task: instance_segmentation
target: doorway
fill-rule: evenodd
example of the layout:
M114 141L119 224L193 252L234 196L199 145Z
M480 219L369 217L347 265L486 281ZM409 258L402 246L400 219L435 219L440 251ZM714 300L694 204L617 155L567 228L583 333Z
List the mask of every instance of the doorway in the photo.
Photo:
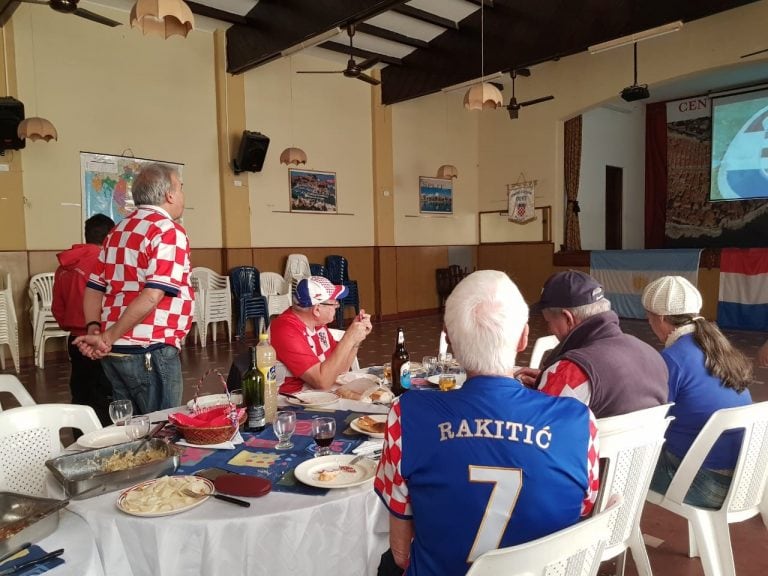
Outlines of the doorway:
M620 167L610 166L606 166L605 179L605 250L622 250L622 216L623 188L623 169Z

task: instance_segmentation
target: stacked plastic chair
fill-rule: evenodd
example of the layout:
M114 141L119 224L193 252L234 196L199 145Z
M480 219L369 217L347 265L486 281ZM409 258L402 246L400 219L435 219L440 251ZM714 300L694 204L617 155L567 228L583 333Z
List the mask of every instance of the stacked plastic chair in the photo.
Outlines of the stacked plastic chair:
M292 298L289 287L287 286L283 277L274 272L265 272L260 274L260 280L261 294L267 299L267 307L269 316L278 315L291 306Z
M216 323L226 322L229 342L232 338L232 331L231 322L232 316L231 293L229 277L218 274L209 268L197 267L191 270L191 280L193 284L197 288L195 309L196 319L199 334L204 346L207 342L208 324L214 324L212 332L212 340L216 343L217 337Z
M61 329L53 316L51 309L53 297L54 278L55 274L51 272L34 275L30 280L29 297L32 303L32 313L31 317L33 332L35 362L38 367L44 368L44 352L46 340L51 338L68 337L70 332Z
M242 338L245 334L245 326L248 319L263 318L267 328L269 324L269 318L267 300L261 293L260 280L260 273L256 268L249 266L241 266L231 269L229 273L231 288L237 307L237 337ZM255 327L254 332L258 331Z
M338 255L329 255L326 259L326 267L328 274L328 279L335 284L339 285L343 284L348 290L347 295L340 301L340 305L336 313L336 324L338 328L344 328L344 309L350 306L354 307L356 315L360 313L359 295L357 281L349 279L348 263L345 257Z
M287 258L286 266L284 276L286 283L290 288L291 295L295 292L296 286L301 279L311 276L310 266L306 256L302 254L290 254Z
M312 276L317 276L328 277L326 268L324 265L315 263L309 263L310 271Z
M4 278L0 277L0 280L4 280L3 284L0 288L0 346L4 344L9 347L11 356L17 373L20 373L19 354L18 325L12 293L11 273L7 273ZM5 351L0 347L0 368L5 369Z

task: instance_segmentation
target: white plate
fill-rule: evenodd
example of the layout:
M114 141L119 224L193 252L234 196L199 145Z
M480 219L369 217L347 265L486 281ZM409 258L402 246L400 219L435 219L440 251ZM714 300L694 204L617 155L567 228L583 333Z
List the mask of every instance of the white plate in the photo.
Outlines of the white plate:
M227 405L227 394L210 394L206 395L198 396L197 403L199 408L207 408L219 405ZM231 394L232 401L236 404L242 403L242 394ZM191 411L193 408L194 400L190 400L187 404L187 408Z
M356 391L361 391L372 386L377 386L381 383L381 379L374 375L364 372L347 372L337 377L336 382L338 385L347 387Z
M130 442L131 440L127 435L125 426L110 426L110 427L94 430L83 435L78 438L77 443L84 448L93 449L102 448L122 443Z
M142 517L160 517L180 513L198 506L207 500L209 496L198 498L186 497L170 504L170 508L156 511L140 511L129 509L126 504L126 500L134 493L152 490L161 482L168 482L180 489L185 486L195 486L194 491L205 492L209 495L214 492L214 485L210 480L195 476L169 476L155 479L140 483L122 492L118 498L116 504L119 509L127 514Z
M466 380L466 373L457 373L453 375L456 377L456 389L460 388ZM439 381L440 375L432 375L427 378L428 382L436 386L439 386Z
M367 458L362 458L351 466L355 471L349 472L340 470L340 466L347 466L357 455L331 455L312 459L302 462L294 471L296 478L305 484L321 488L345 488L359 485L369 481L375 476L377 462ZM337 469L339 471L332 480L324 481L319 480L318 476L321 471L333 471Z
M295 398L286 398L287 402L290 404L298 406L323 406L336 402L340 399L336 394L329 392L300 392L293 395L303 400L301 402Z
M357 432L365 434L373 438L384 438L384 433L377 433L368 431L357 425L357 421L363 417L359 417L350 422L350 427ZM367 417L377 422L386 422L388 416L384 414L369 414Z

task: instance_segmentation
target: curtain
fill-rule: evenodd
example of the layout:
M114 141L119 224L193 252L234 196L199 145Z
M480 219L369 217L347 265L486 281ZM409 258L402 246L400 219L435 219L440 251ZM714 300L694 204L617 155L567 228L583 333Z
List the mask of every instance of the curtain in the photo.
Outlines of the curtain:
M667 173L667 129L666 102L646 105L645 174L645 225L645 249L664 248L668 178Z
M581 250L580 228L578 215L580 210L578 200L582 143L582 116L580 115L565 122L564 149L564 181L567 204L565 218L565 239L564 250Z

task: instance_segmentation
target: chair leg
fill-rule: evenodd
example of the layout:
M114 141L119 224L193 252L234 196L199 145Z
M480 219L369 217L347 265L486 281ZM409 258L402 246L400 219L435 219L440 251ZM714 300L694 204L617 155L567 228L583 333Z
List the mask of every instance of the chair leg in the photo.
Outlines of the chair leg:
M4 350L0 349L0 370L5 370L5 354Z
M642 537L642 533L637 525L633 530L629 540L629 548L631 552L633 560L637 570L638 576L652 576L652 571L645 543Z
M691 520L705 576L736 576L736 574L731 545L729 528L725 514L721 514L703 511L697 511Z
M694 558L700 556L698 548L695 534L693 526L690 520L688 522L688 554L689 558Z
M627 552L626 553L626 549L614 558L616 563L616 569L615 576L624 576L625 570Z

